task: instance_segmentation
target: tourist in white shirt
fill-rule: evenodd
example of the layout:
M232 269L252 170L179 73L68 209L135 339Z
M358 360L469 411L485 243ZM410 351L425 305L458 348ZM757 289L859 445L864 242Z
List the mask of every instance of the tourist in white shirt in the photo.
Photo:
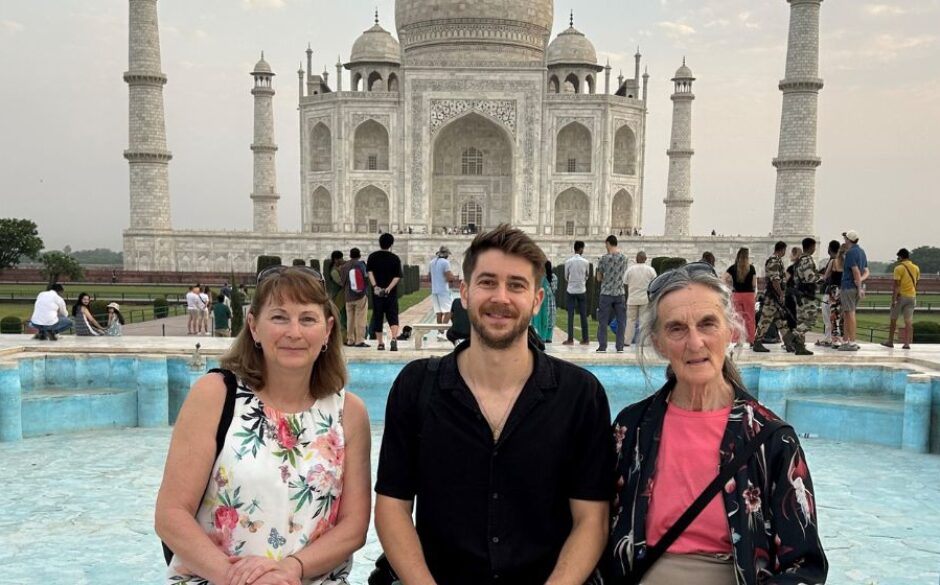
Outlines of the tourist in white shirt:
M636 256L636 263L625 272L623 281L627 288L628 294L627 303L625 333L625 345L629 346L633 341L636 323L639 321L642 328L642 321L643 309L648 303L647 289L649 284L657 275L655 269L646 264L647 256L644 251L639 251Z
M34 311L30 320L33 327L37 329L36 339L57 341L57 333L72 327L72 321L67 317L68 313L65 302L62 296L64 290L61 284L56 283L49 286L46 291L39 293L34 304Z
M202 312L202 307L205 306L200 296L200 285L195 285L190 287L189 291L186 295L187 310L188 318L188 334L193 335L197 334L199 322Z
M566 306L568 315L567 338L562 345L573 345L574 341L573 331L574 327L574 313L576 306L580 316L581 334L581 345L588 345L586 281L588 277L589 262L581 256L585 245L583 241L575 241L574 246L575 254L565 261L565 275L567 284L566 293Z

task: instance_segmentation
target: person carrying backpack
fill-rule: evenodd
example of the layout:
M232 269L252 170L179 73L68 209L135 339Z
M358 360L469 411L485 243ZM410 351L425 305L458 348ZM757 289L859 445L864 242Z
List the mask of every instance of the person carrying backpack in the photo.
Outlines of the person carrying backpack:
M367 277L366 264L361 258L361 251L357 248L352 248L349 253L350 259L340 268L340 275L343 282L347 316L347 340L346 345L350 347L370 347L365 341L365 332L367 319L368 303L366 296L366 287Z
M476 236L465 254L460 292L471 322L470 337L432 367L428 359L411 362L402 370L389 392L376 486L375 526L391 569L403 583L437 583L449 585L542 585L547 582L584 583L591 577L606 540L610 502L614 487L615 452L606 393L598 380L586 370L538 350L528 336L530 318L543 302L542 279L546 257L529 235L504 225ZM430 389L422 391L431 375Z

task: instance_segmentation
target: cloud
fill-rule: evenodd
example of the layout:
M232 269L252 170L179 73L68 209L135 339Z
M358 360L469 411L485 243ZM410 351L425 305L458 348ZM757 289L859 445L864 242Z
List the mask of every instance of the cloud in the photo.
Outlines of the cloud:
M904 51L931 46L936 43L938 37L931 35L923 35L907 37L899 37L889 34L883 34L875 37L875 44L877 49L888 55L895 56Z
M870 68L874 65L889 63L910 55L915 57L922 54L924 50L936 45L940 37L933 35L924 35L910 36L887 34L881 34L876 36L861 49L845 47L826 52L825 59L838 70L856 70Z
M719 18L717 19L711 20L707 22L703 25L704 28L727 27L730 23L730 21L724 18Z
M242 0L243 9L278 9L283 8L286 4L287 0Z
M862 7L864 12L872 16L887 15L900 15L908 13L906 9L898 6L886 4L867 4Z
M696 32L694 28L686 24L672 21L661 21L656 24L657 26L664 31L666 35L672 38L687 37L692 35Z
M738 22L745 28L750 29L760 29L760 24L751 19L752 15L749 11L745 11L738 14L737 17Z
M21 23L11 20L7 20L3 19L5 20L0 20L0 30L13 34L23 31L26 27Z

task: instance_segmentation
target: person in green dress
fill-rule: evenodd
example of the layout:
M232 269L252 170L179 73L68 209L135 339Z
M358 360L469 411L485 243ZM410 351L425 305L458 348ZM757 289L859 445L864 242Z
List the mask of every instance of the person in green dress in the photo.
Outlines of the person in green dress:
M551 343L553 332L555 326L556 310L556 295L558 284L558 278L552 271L552 265L550 261L546 261L545 266L545 276L543 276L541 285L544 291L544 298L541 309L532 317L532 324L535 328L541 340L546 343Z

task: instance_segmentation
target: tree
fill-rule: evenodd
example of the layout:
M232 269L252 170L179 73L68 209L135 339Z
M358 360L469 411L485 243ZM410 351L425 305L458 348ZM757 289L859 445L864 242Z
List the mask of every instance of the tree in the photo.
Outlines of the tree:
M42 254L39 259L43 266L40 272L50 285L56 283L61 276L67 276L71 281L80 280L83 276L83 271L80 264L72 257L60 251L51 251Z
M911 259L920 269L922 273L940 273L940 248L928 246L922 246L911 250Z
M33 258L37 256L44 247L43 241L38 235L38 229L34 222L26 219L0 218L0 270L16 267L23 257Z

